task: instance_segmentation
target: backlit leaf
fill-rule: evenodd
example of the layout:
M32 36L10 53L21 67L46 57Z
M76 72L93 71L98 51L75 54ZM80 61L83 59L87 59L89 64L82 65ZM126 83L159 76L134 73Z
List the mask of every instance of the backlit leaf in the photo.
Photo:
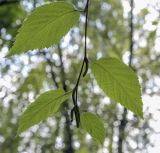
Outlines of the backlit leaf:
M19 134L32 126L39 123L40 122L46 119L58 110L61 104L62 103L69 98L70 92L66 93L62 90L58 89L59 90L54 90L48 91L40 95L34 102L30 104L26 110L24 112L20 120L18 131L18 135Z
M83 128L94 138L101 144L103 144L105 136L106 131L105 130L104 125L100 118L92 113L88 112L84 113L81 116L81 124L82 128Z
M14 44L9 53L7 57L25 52L29 51L27 50L40 49L47 47L47 48L54 44L57 44L63 36L67 34L67 33L70 29L72 27L77 23L80 14L78 10L75 9L73 5L66 2L55 2L53 3L44 5L39 7L35 9L35 11L28 16L21 27L17 36Z
M132 70L132 69L115 58L111 58L105 59L106 58L101 58L100 60L91 63L91 69L93 74L99 85L103 90L111 99L120 103L127 108L142 118L143 118L142 104L140 87L137 76L136 75Z

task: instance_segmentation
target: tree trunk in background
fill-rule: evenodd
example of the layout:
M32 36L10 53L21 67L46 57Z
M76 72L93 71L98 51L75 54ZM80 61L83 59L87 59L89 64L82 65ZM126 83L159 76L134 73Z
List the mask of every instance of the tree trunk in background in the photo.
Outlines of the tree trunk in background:
M118 153L123 153L123 143L125 136L125 129L128 121L127 120L127 109L125 108L123 109L122 120L120 121L119 130L119 134L118 139L119 137L118 144Z
M118 139L119 137L118 144L118 153L124 153L123 148L123 142L125 138L125 129L128 121L127 120L127 112L128 112L126 108L124 108L123 111L122 118L120 122L119 129L119 134ZM129 66L132 67L133 51L133 43L134 45L133 38L133 5L134 1L132 0L130 0L131 11L130 12L130 25L129 23L130 29L130 33L129 37L130 41L130 53L129 62Z
M74 153L74 150L72 146L72 131L70 127L70 117L67 111L69 110L69 106L67 101L65 101L63 106L65 107L62 108L62 112L65 118L66 122L65 121L64 137L64 141L65 147L63 151L65 153ZM66 92L68 91L67 86L65 82L66 80L66 75L64 70L64 66L62 58L62 52L60 47L58 44L58 50L60 61L60 69L61 81L63 86L63 90ZM53 64L51 60L47 58L45 52L42 52L46 60L46 61L50 67L50 71L51 77L53 82L57 89L58 87L59 89L59 85L57 81L56 80L56 76L52 69Z
M74 153L74 150L72 146L72 141L73 143L72 137L73 133L72 135L72 129L70 127L71 123L69 113L68 115L69 106L67 100L64 104L64 114L66 121L65 126L65 130L64 141L65 147L63 152L66 153ZM60 45L58 45L58 49L60 60L61 77L61 79L64 91L66 92L68 91L66 83L66 75L64 70L64 66L62 58L62 51L60 47Z

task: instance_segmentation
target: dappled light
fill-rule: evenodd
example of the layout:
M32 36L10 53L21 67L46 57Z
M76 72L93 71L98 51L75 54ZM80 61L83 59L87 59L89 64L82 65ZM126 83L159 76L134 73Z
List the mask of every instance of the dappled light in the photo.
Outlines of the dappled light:
M159 153L160 147L160 59L160 0L154 0L65 0L61 1L47 0L0 0L0 152L5 153L132 153Z

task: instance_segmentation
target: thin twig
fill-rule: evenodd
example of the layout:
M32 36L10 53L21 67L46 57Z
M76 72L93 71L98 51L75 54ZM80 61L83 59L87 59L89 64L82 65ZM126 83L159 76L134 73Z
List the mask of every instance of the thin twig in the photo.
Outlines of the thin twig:
M75 115L77 127L79 127L80 121L80 116L79 107L77 103L78 98L77 100L78 88L79 84L82 74L83 73L83 77L85 77L86 73L87 75L89 64L88 66L87 50L87 35L88 19L88 14L89 0L87 0L87 1L86 5L84 9L85 17L85 37L84 52L84 57L80 71L77 81L72 93L72 98L74 106L72 110L71 111L71 122L73 119L73 114ZM85 65L85 69L84 74L83 72L84 67Z

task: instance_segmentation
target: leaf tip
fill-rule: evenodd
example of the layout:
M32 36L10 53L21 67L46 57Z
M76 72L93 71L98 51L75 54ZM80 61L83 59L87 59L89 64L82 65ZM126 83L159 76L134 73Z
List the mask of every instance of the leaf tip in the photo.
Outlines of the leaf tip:
M12 47L6 55L5 58L9 58L14 55L12 49Z
M4 58L10 58L12 55L11 56L9 52Z
M138 116L142 119L144 120L143 111L141 113L140 112Z

